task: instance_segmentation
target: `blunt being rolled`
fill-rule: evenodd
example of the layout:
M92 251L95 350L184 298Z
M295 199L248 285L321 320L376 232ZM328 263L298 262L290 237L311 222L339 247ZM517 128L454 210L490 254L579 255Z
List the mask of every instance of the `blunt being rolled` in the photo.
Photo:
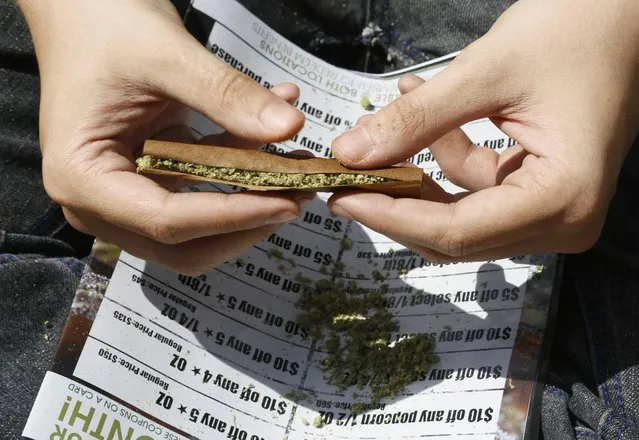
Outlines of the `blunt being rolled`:
M258 191L279 191L283 190L336 192L346 190L369 191L400 197L421 198L425 177L422 169L414 167L396 166L367 170L346 168L335 159L318 158L292 154L285 155L253 150L245 150L216 146L147 140L143 147L142 154L136 161L138 173L173 176L182 179L217 183L237 186Z

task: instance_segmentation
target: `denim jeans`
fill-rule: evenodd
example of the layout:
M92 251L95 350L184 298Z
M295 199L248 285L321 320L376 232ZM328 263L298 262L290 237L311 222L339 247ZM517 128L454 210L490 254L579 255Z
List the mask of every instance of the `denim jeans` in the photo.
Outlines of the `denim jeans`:
M28 31L12 0L0 0L0 439L18 439L42 379L52 359L82 268L82 260L90 250L92 239L73 230L66 224L61 209L46 196L41 179L41 159L38 142L38 71ZM626 161L601 239L591 251L566 258L555 334L542 406L541 434L546 439L639 439L639 319L639 177L639 145L635 146ZM457 51L486 32L493 22L513 1L507 0L268 0L242 0L245 5L276 30L310 52L342 67L373 72L389 71ZM379 27L377 45L363 30L370 22ZM179 10L185 8L187 0L174 0Z

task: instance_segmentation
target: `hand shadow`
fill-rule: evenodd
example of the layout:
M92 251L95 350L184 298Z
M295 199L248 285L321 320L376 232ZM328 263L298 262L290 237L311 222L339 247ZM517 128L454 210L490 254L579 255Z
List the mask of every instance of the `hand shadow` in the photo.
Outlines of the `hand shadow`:
M477 391L503 388L513 345L517 335L528 267L508 260L483 264L433 265L382 236L330 213L322 200L315 200L297 222L286 226L238 258L223 265L199 278L175 274L175 279L163 285L171 292L167 298L146 287L143 292L162 314L191 330L186 358L189 368L185 373L195 375L201 382L197 390L215 401L223 401L241 413L262 419L272 411L276 425L296 430L295 414L322 414L323 423L349 422L353 403L370 403L369 387L340 390L329 384L319 364L326 353L314 343L307 330L296 322L300 312L295 305L306 283L324 279L356 283L374 293L387 284L388 307L400 324L395 339L423 333L433 339L440 361L426 371L416 371L415 379L393 402L394 407L415 410L415 401L422 408L432 402L442 409L441 397L456 391ZM166 271L148 263L145 273L160 282ZM362 418L369 412L383 411L390 402L388 398L377 405L364 406ZM432 412L431 417L446 417L448 411ZM499 402L502 394L494 393ZM479 400L486 398L475 392Z

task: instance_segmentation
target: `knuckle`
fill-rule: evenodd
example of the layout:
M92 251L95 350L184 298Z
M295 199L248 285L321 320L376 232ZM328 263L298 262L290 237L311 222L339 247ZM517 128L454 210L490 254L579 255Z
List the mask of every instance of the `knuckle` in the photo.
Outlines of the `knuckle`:
M89 182L104 170L96 166L96 161L87 160L87 154L83 154L89 148L82 148L82 143L76 139L69 141L70 146L67 151L54 145L42 145L43 154L42 161L42 179L45 190L51 199L60 206L65 207L79 208L85 205L86 200L81 196L83 190Z
M569 231L582 232L587 232L601 228L606 214L609 198L602 192L584 185L581 191L573 196L572 200L568 203L564 213L564 224Z
M393 130L403 133L408 133L412 134L422 131L425 124L425 120L423 116L424 109L410 93L395 102L395 110L393 125L392 123Z
M212 224L218 232L219 231L231 232L243 230L248 228L249 224L248 219L241 215L228 215L215 219Z
M457 258L465 256L468 246L468 237L464 230L458 226L456 221L457 217L455 213L456 205L454 204L449 205L448 219L445 225L442 225L441 230L438 237L435 237L434 249L448 257Z
M590 223L593 219L593 213L588 209L586 209L581 207L577 209L572 209L567 211L564 221L564 227L567 231L574 232L583 230L587 228Z
M154 240L161 243L168 244L176 244L181 242L179 235L174 225L170 221L163 217L159 217L161 218L155 220L150 228L149 233L150 237Z
M57 168L52 164L50 160L43 159L42 172L43 185L46 192L53 202L63 207L74 206L75 201L74 198L70 192L64 189L63 186L64 176L60 176Z
M437 251L442 253L446 259L464 257L467 245L465 236L460 232L453 229L449 228L438 237L435 242L434 247Z
M84 234L93 235L93 233L86 224L79 219L73 212L63 207L62 209L64 217L69 225L76 230Z
M565 237L560 252L569 253L581 253L587 251L595 245L601 236L607 213L610 194L593 182L585 182L575 179L575 187L580 189L569 194L564 203L565 208L561 212L561 228L557 231Z
M218 106L222 109L229 109L237 106L239 101L245 101L248 93L248 89L250 85L248 78L242 74L228 67L224 67L218 74L213 76L211 87L214 96L217 96Z
M465 237L457 231L452 231L445 235L442 245L444 245L445 254L451 257L457 258L465 256L466 242Z
M49 178L43 178L43 182L45 190L52 201L59 205L64 207L69 206L73 206L74 201L70 194L62 189L55 181Z
M154 200L146 210L148 213L146 217L137 220L144 235L146 235L154 241L168 245L174 245L185 241L175 218L176 214L176 207L173 205L175 193L166 193L163 199L158 200Z
M562 247L559 251L563 253L581 253L589 250L598 242L603 230L604 218L601 216L590 221L584 226L570 239Z

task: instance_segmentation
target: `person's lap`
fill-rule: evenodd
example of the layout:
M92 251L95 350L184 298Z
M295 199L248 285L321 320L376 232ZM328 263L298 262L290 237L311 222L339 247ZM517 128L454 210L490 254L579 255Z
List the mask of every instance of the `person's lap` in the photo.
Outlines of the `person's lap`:
M61 210L47 196L41 183L38 137L38 73L29 35L13 0L0 0L0 314L0 378L0 437L18 438L45 372L50 363L82 269L81 260L90 249L92 238L75 232L65 223ZM639 396L635 378L639 378L639 348L632 345L637 332L639 301L633 297L639 287L639 145L629 157L601 239L593 250L566 259L558 318L542 412L544 438L639 438ZM346 2L339 0L272 0L266 8L264 0L242 0L245 5L283 35L327 61L355 70L388 71L458 51L488 30L491 23L512 1L477 2L461 11L453 0L415 0L400 2L365 0ZM372 22L376 40L361 33Z
M61 210L47 196L42 185L40 173L41 158L38 143L38 84L37 67L27 30L12 0L0 0L0 342L0 415L0 437L4 439L18 438L45 372L50 365L62 326L68 314L76 282L82 267L82 263L73 257L77 254L69 243L54 237L63 237L68 231ZM90 238L85 238L84 250L91 243Z
M603 232L596 246L586 253L567 257L560 292L560 301L545 393L542 408L543 429L546 439L580 438L627 439L639 439L639 348L636 343L639 327L639 250L639 143L635 140L635 145L626 161L615 197L612 202ZM572 425L577 427L573 430L568 428Z

